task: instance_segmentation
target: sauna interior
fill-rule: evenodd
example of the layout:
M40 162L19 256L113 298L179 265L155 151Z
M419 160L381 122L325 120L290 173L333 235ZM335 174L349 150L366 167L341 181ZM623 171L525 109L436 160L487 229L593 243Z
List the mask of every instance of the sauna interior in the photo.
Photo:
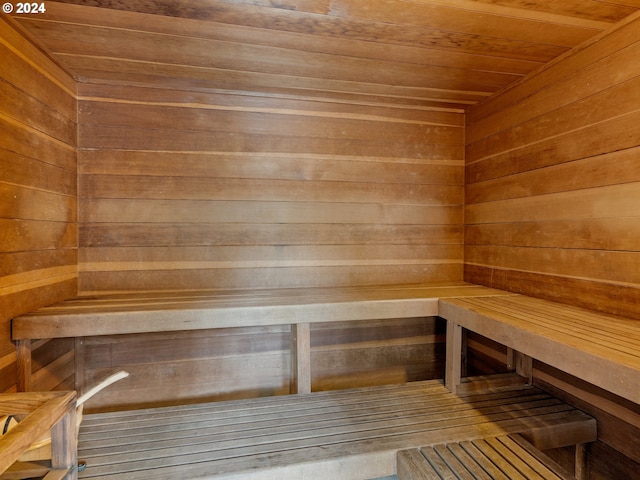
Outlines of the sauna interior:
M12 5L0 22L0 392L15 392L19 384L11 319L72 297L136 291L194 291L468 282L638 320L640 312L640 0L158 0L66 0ZM90 401L86 409L96 412L162 405L286 395L290 389L290 327L268 326L37 340L33 345L31 390L81 390L120 368L131 374ZM319 391L443 378L446 325L438 316L353 322L323 322L311 324L311 390ZM536 361L532 370L535 384L598 419L598 441L591 447L591 480L640 478L640 385L636 403ZM505 372L506 348L479 335L468 334L466 366L470 374ZM549 452L559 463L571 460L568 448Z

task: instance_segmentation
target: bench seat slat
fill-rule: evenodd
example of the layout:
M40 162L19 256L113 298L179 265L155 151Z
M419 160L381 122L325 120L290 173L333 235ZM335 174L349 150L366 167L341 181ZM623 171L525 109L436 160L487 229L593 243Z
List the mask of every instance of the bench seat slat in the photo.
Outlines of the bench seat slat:
M523 475L525 479L540 480L550 480L549 471L544 471L542 475L538 470L541 468L545 470L544 465L540 466L538 460L525 453L527 451L511 450L500 440L494 437L485 439L486 444L502 458L504 462L509 464L518 472ZM547 475L546 477L543 474Z
M440 460L444 462L446 471L456 472L458 475L452 475L453 480L476 480L472 474L454 453L451 449L444 445L437 445L430 447L424 447L425 457L428 450L430 459L433 456L437 456Z
M458 458L471 470L475 471L479 468L480 470L478 478L486 478L494 480L510 480L503 471L486 457L473 441L466 441L450 445L453 451L455 451ZM484 477L482 474L484 471Z
M511 480L529 480L508 461L484 439L480 439L473 442L479 451L487 460L495 465L499 470L503 472L505 476ZM538 478L534 478L534 480L539 480Z

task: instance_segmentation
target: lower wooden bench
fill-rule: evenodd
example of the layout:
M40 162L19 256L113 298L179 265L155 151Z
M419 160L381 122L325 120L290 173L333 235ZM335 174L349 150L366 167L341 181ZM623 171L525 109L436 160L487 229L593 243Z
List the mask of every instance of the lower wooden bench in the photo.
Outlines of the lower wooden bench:
M540 449L553 448L596 440L596 421L580 411L533 387L525 385L514 376L470 379L465 394L453 395L437 380L397 385L223 402L86 415L80 431L79 457L88 463L80 478L126 480L187 478L260 480L313 479L358 480L394 474L396 469L396 453L400 450L430 444L474 439L479 437L521 433Z
M402 451L398 453L398 480L438 480L447 479L482 480L575 480L575 476L569 473L519 435L508 435L457 442L450 442L443 444Z

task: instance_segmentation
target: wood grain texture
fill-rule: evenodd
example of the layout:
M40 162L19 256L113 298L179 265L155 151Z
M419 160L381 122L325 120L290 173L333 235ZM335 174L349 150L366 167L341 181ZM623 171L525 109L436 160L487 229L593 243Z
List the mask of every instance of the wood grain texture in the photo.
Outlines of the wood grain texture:
M572 1L558 5L554 2L438 0L371 2L365 5L351 0L334 0L330 2L213 1L205 4L194 1L127 2L115 1L49 1L45 15L18 17L20 22L79 78L101 83L210 88L314 98L333 98L354 103L366 102L381 106L414 104L436 109L463 109L520 80L525 75L637 11L638 5L625 2Z
M7 415L25 415L18 427L12 429L0 438L0 473L5 471L34 443L50 432L52 440L52 459L50 469L63 471L64 478L74 479L78 477L75 468L77 460L77 437L75 408L76 400L76 392L53 392L4 394L0 396L0 414Z
M640 279L636 275L640 249L636 228L639 223L636 197L638 189L638 135L634 129L640 119L640 104L637 94L639 72L635 60L640 38L638 16L630 16L618 25L553 62L489 100L470 109L466 115L465 262L465 280L637 319ZM623 432L637 432L638 409L581 380L590 366L573 377L534 362L534 380L560 395L568 395L587 411L598 412L601 444L609 454L593 454L594 478L635 475L632 458L637 462L638 444L634 436ZM474 341L468 358L484 372L504 368L504 354L497 346ZM571 336L578 335L588 325L577 320ZM614 465L620 465L620 473L602 474ZM612 454L611 447L624 454Z
M134 93L112 85L80 84L80 233L80 282L82 291L190 288L238 288L405 283L457 280L461 273L462 160L462 115L419 108L391 108L297 99L289 97L199 90L136 88Z
M0 21L0 53L3 59L0 87L0 94L3 99L0 109L0 153L3 159L0 175L0 368L3 373L0 391L14 391L16 380L15 347L10 338L10 318L77 294L77 198L76 135L77 113L75 81L55 61L26 37L19 26L4 15ZM52 371L63 376L52 382L35 380L33 385L46 390L56 387L74 372L58 370L55 366ZM54 363L60 351L50 350L45 345L41 351L44 355L34 366L35 371Z
M90 402L89 409L116 408L261 396L287 393L295 386L291 384L293 325L303 319L311 325L305 342L307 367L304 372L308 389L315 391L403 382L442 377L443 365L444 325L437 319L437 298L474 295L503 295L500 291L466 284L408 285L208 291L204 290L142 292L83 296L38 310L35 314L14 319L13 332L15 338L37 336L62 338L35 342L31 383L50 388L54 378L66 378L65 372L76 363L76 388L82 391L116 369L130 371L130 379L112 387ZM74 343L69 337L84 336L81 347L73 351ZM53 343L44 354L39 349L42 343Z
M587 44L498 96L470 111L467 117L467 150L465 230L466 279L512 290L624 315L636 315L640 280L635 273L640 251L636 229L639 221L636 197L639 183L635 170L639 136L635 131L640 115L640 99L637 95L639 74L636 62L631 61L639 45L638 17L631 17L601 36L598 41Z
M438 443L446 439L464 440L486 435L533 431L541 438L548 438L547 447L559 445L553 441L553 433L562 430L573 432L580 440L592 439L595 434L595 423L583 414L531 387L513 387L495 391L485 390L459 397L451 395L438 380L391 386L256 399L246 401L206 403L161 409L136 410L85 416L78 453L93 466L81 474L80 478L140 478L151 474L156 478L194 477L219 478L238 476L249 479L352 478L372 478L395 473L395 451L429 442Z
M640 401L637 384L640 373L640 322L634 319L612 316L558 303L524 296L513 295L493 298L444 299L440 301L440 315L454 323L548 364L635 403ZM456 352L460 352L460 345L452 345Z
M517 435L510 436L490 437L481 439L423 447L419 449L404 450L398 453L398 477L407 480L438 480L444 478L486 478L507 479L524 478L554 480L575 480L575 477L563 469L547 456Z

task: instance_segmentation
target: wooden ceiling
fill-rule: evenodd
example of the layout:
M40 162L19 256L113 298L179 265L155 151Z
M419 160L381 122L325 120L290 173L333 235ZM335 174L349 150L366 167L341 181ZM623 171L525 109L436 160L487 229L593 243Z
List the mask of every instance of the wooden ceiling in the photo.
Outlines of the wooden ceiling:
M233 90L369 104L408 105L459 110L477 103L640 9L640 0L222 0L66 0L45 2L47 13L15 16L17 20L81 82L103 82L171 86L176 88Z

